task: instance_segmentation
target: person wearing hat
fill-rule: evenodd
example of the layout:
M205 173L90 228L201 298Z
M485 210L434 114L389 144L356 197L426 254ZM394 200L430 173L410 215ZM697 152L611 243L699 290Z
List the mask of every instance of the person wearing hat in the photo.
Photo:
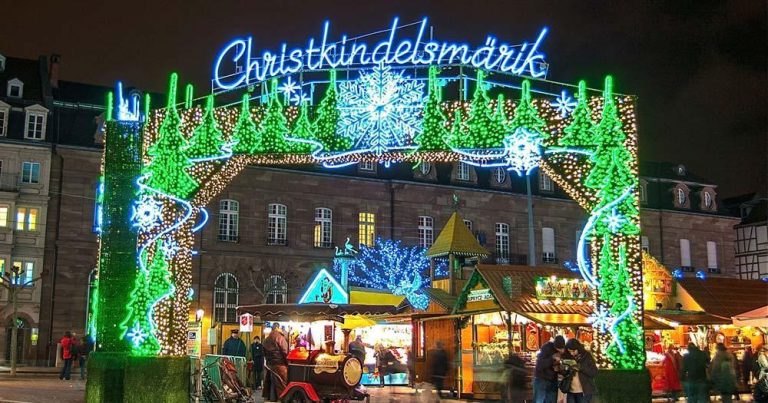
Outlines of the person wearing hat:
M288 373L288 362L287 358L288 352L288 343L278 323L274 323L270 333L264 340L263 347L265 354L265 358L269 376L266 377L264 386L263 394L264 400L275 401L281 395L287 383Z
M576 338L568 340L565 344L566 351L564 355L564 359L572 360L577 363L570 368L574 371L567 394L567 401L570 403L589 403L597 391L594 378L597 376L598 370L594 359L590 352L586 351L584 347Z
M225 342L223 347L222 354L225 355L241 357L246 357L246 347L243 341L239 337L239 330L233 329L231 332L231 337Z

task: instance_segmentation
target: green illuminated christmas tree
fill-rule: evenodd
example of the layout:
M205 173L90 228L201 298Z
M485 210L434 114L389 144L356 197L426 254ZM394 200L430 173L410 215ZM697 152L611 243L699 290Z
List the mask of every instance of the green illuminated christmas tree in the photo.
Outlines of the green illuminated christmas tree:
M213 107L214 103L213 96L209 95L206 100L206 105L201 124L196 127L190 140L186 153L191 158L196 159L220 156L223 154L221 148L224 143L223 135L216 122Z
M560 140L560 145L564 146L585 147L595 145L594 134L594 123L591 118L591 112L588 106L588 98L586 92L586 84L583 80L578 83L578 103L572 113L572 122L563 130L565 134Z
M271 85L268 107L262 120L260 130L261 147L256 151L259 153L286 153L290 152L290 147L285 138L289 131L288 124L283 112L283 106L279 99L277 92L277 79L273 79Z
M422 128L422 132L414 139L415 143L419 145L419 150L442 150L446 148L446 144L445 140L449 133L447 127L447 119L443 112L441 102L441 91L438 83L437 76L438 67L434 66L430 66L429 70L428 93L427 100L424 107Z
M307 102L302 102L300 108L299 115L294 124L291 133L291 137L307 140L314 140L314 129L308 117L308 109ZM309 153L313 147L310 144L301 142L291 142L294 153Z
M464 137L465 141L461 143L461 148L466 148L489 147L488 143L492 143L494 139L491 138L491 128L492 122L491 112L489 104L490 102L484 82L485 73L481 70L477 70L477 76L476 85L468 116L465 125L467 132Z
M159 128L157 141L148 149L147 154L153 158L144 170L144 173L149 175L146 185L157 190L182 198L186 198L197 189L198 184L195 180L186 170L193 165L186 153L187 142L180 130L180 119L176 109L176 89L178 77L174 72L171 76L168 100L165 117Z
M450 146L457 148L461 147L461 144L466 144L465 135L465 130L464 125L462 121L462 117L461 108L456 108L454 120L448 137Z
M337 128L340 116L338 105L338 95L336 87L336 71L331 69L330 76L330 81L324 97L319 104L317 110L317 117L314 123L315 137L323 146L325 151L344 151L350 149L353 143L351 139L345 136L337 135Z
M530 81L524 80L521 87L522 92L520 101L515 110L513 118L510 124L510 128L509 132L513 133L519 128L525 129L530 132L539 136L543 139L547 139L549 136L546 130L546 124L543 119L539 117L537 109L532 103L530 91Z
M486 141L485 146L491 148L502 147L504 138L510 133L510 122L509 122L504 109L505 102L503 94L499 94L497 100L495 112L491 115L491 124L489 130L489 139Z
M258 130L255 124L252 120L249 103L249 95L245 94L242 101L241 110L238 120L233 130L232 139L236 143L233 149L233 153L244 154L251 154L261 147L261 141Z
M146 271L139 271L136 278L134 288L129 298L128 307L128 315L126 319L121 325L125 331L124 335L132 346L133 355L155 355L160 349L153 325L152 308L156 302L170 293L173 289L168 268L168 264L165 260L162 251L163 241L156 241L154 255ZM146 262L147 256L146 251L141 258Z
M612 318L617 318L624 314L624 319L618 322L615 327L618 340L611 340L606 353L615 369L642 369L645 362L645 354L643 342L643 331L635 316L631 314L626 314L630 306L630 301L633 294L630 283L629 273L627 269L626 247L622 243L618 249L618 263L613 257L611 250L611 238L608 234L603 239L603 244L600 255L600 278L604 279L599 286L600 299L608 304L610 313ZM640 308L635 305L629 312L633 312Z

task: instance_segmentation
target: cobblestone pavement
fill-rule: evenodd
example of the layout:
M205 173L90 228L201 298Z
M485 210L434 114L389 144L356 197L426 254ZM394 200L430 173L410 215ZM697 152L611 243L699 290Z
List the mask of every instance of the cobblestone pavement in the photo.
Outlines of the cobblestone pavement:
M20 374L13 378L6 374L0 374L0 403L26 402L33 403L55 402L60 403L79 403L84 402L85 390L85 381L73 379L69 381L65 381L59 380L56 374Z

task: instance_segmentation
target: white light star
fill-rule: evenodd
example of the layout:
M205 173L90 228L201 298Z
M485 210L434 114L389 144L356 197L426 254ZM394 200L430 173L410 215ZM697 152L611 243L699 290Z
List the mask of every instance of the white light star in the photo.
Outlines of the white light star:
M163 203L150 196L144 195L135 203L133 211L132 220L135 226L139 227L141 231L145 232L153 228L162 222L162 215Z
M300 88L292 78L288 77L286 81L278 87L278 90L282 92L287 99L291 97Z
M146 340L149 335L145 332L143 330L138 322L135 322L134 326L130 331L126 333L126 337L133 343L134 347L139 347L144 340Z
M614 318L611 315L609 310L603 306L599 306L594 312L587 320L592 324L592 327L597 329L601 332L605 332L607 328L611 326Z
M541 139L536 135L523 128L518 128L512 135L505 138L503 142L507 155L506 160L510 170L514 170L519 176L528 175L534 168L538 166L541 159Z
M574 110L577 105L577 103L572 97L568 96L565 90L563 90L558 98L550 104L554 108L555 108L562 118L564 118Z
M166 260L171 260L180 252L181 248L177 242L173 240L168 241L164 242L161 248L163 255Z
M617 233L622 226L626 223L627 219L623 215L618 212L616 208L612 208L610 215L606 216L603 221L607 226L609 230L613 233Z

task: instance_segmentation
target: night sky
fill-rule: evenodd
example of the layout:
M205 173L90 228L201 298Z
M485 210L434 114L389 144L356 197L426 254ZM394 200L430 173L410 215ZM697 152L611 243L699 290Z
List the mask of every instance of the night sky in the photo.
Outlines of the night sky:
M61 79L108 85L122 79L127 85L164 92L169 72L178 71L181 82L193 82L199 88L210 88L211 67L216 52L233 37L253 34L255 54L264 49L276 50L280 44L306 45L307 38L320 36L323 20L331 19L333 39L345 33L352 36L387 28L395 15L407 23L428 15L437 39L478 44L490 33L511 44L533 39L543 25L551 29L542 46L550 66L548 79L574 84L584 78L591 87L600 87L603 75L613 74L618 92L638 95L641 160L684 163L691 171L718 184L721 198L751 192L768 193L768 69L766 1L754 0L725 2L689 0L628 2L546 1L315 1L151 1L111 2L99 1L48 1L46 7L35 1L13 1L3 7L3 21L0 25L0 53L10 56L32 58L53 53L62 54Z

